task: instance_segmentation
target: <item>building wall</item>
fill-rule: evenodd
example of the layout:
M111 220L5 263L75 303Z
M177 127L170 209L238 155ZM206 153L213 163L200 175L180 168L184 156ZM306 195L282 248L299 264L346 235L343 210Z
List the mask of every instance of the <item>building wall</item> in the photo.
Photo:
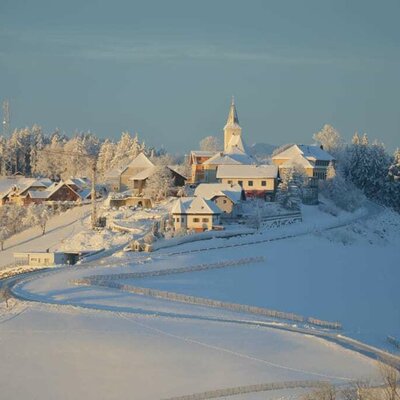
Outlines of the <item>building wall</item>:
M60 189L56 191L53 195L48 198L47 201L76 201L80 199L79 195L67 186L63 185Z
M67 256L62 253L50 253L44 252L42 253L14 253L14 259L16 264L19 265L42 266L50 266L58 264L65 264L67 261Z
M228 197L224 196L218 196L213 199L213 201L218 207L221 211L222 212L222 216L232 216L232 218L235 214L235 206L233 202Z
M214 225L219 225L220 219L218 215L195 214L185 215L177 214L173 214L174 226L175 230L179 230L183 228L196 230L197 231L212 230Z
M271 192L275 191L276 187L276 178L267 178L263 179L257 178L224 178L219 181L226 184L239 184L246 192L254 190L255 191L260 191ZM265 185L262 184L265 182ZM252 182L252 186L251 183L249 183Z

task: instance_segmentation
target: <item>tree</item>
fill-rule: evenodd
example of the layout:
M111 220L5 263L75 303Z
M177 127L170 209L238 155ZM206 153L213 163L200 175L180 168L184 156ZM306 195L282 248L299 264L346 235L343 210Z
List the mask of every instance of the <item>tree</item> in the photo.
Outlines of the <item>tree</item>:
M165 166L156 166L155 171L146 181L146 185L144 189L144 193L148 196L156 200L162 200L168 196L174 184L174 181L171 170Z
M335 400L336 398L336 390L334 386L330 384L326 383L322 384L321 385L321 386L310 393L308 393L303 396L302 395L302 400Z
M11 297L12 297L10 287L9 289L8 285L4 285L1 289L0 292L0 297L5 301L6 305L7 309L9 305L8 302Z
M222 145L219 138L214 136L207 136L201 140L199 144L200 148L200 150L204 151L217 152L222 150Z
M29 207L26 215L23 220L23 223L27 226L40 226L43 236L46 232L47 223L50 217L50 213L46 205L40 204L38 205L33 205Z
M6 225L1 225L0 228L0 248L2 252L4 249L4 244L5 240L9 238L10 236L10 231L8 227ZM3 222L1 223L3 224Z
M285 208L291 210L299 210L301 202L301 192L299 188L296 184L296 180L295 175L296 174L295 169L292 167L286 170L282 173L280 185L279 183L276 196L276 201L280 204Z
M397 148L393 155L393 159L388 172L389 178L394 181L400 181L400 148Z
M321 130L313 135L313 139L317 142L322 145L324 150L325 150L331 154L336 158L337 158L343 147L343 141L339 132L335 128L328 124L325 124Z

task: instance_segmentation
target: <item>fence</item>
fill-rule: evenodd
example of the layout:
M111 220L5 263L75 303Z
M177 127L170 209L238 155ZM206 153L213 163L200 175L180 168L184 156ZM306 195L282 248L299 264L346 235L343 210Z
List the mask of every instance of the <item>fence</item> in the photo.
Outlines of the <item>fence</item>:
M204 400L237 395L276 390L291 389L296 389L301 388L305 389L310 388L318 388L323 387L326 382L318 381L292 381L288 382L268 383L263 384L259 384L235 387L222 389L187 395L168 398L163 400Z
M169 300L179 302L216 308L221 308L233 311L255 314L277 319L282 319L296 322L307 323L329 329L334 329L339 330L343 326L338 322L334 322L321 320L311 317L306 317L293 313L284 312L261 307L233 303L182 294L154 289L140 287L116 282L118 280L134 279L183 273L207 270L254 263L263 261L264 257L253 257L243 259L221 262L210 264L204 264L188 267L154 271L116 274L106 275L95 275L72 281L76 285L94 285L116 289L125 291L130 293Z

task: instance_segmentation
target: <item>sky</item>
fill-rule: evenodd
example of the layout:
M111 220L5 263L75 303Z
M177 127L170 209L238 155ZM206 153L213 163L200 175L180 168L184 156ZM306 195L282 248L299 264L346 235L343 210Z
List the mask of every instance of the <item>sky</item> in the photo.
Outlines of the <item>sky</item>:
M122 131L137 132L149 145L163 146L172 153L182 153L198 147L198 142L205 136L222 134L232 96L234 96L245 141L249 144L260 142L278 145L286 143L312 143L312 135L326 123L333 125L348 140L356 130L384 142L390 151L400 145L400 31L398 24L400 1L352 0L291 0L200 0L115 0L111 1L89 0L0 0L0 100L8 99L11 105L11 128L20 128L38 123L49 133L58 128L71 136L76 131L91 131L103 138L117 138Z

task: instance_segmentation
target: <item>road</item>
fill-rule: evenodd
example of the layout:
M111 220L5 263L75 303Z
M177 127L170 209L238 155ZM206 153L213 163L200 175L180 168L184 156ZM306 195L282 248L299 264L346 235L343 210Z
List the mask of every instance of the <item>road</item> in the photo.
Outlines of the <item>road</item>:
M85 205L80 207L76 207L64 213L55 216L49 220L46 234L42 236L40 227L33 227L28 229L13 236L5 242L4 251L0 252L0 270L13 263L13 252L23 252L32 250L37 251L44 251L48 249L52 250L64 240L85 229L84 219L90 215L91 205Z

